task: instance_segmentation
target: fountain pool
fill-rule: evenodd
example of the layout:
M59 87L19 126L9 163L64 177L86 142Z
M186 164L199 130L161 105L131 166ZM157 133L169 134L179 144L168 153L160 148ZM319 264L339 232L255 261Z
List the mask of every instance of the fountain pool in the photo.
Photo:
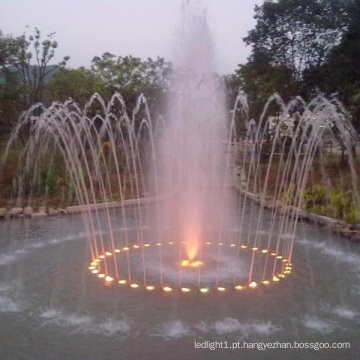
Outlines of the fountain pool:
M168 358L174 351L181 358L215 359L221 357L237 360L240 355L250 359L264 359L270 356L282 359L322 359L337 358L356 359L358 353L357 336L360 325L360 314L358 304L360 288L360 255L358 247L307 223L299 223L294 249L295 259L292 275L279 282L243 291L228 289L223 292L202 293L191 291L186 294L176 291L165 293L158 291L147 291L141 287L135 289L118 284L104 287L103 281L89 274L88 266L89 250L87 238L80 215L73 215L68 217L40 219L24 219L0 223L0 270L0 350L2 359L87 359L142 358L151 359ZM194 342L227 341L228 345L238 341L255 342L350 342L351 349L313 350L243 350L218 349L214 351L194 348ZM128 232L129 236L136 234L136 219L130 207L126 229L122 223L118 224L118 232Z

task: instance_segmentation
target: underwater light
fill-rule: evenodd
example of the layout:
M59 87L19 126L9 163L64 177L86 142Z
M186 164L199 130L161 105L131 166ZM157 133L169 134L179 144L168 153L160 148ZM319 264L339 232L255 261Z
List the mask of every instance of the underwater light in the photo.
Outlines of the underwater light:
M245 287L241 285L236 285L234 288L237 290L243 290Z
M199 266L203 265L203 262L198 260L192 261L194 260L184 260L182 261L181 262L181 266L186 267L199 267Z
M238 245L234 243L228 243L229 249L231 248L233 252L237 254L241 249L241 252L247 253L250 258L255 251L272 256L271 260L277 265L275 274L271 279L265 280L257 278L258 274L254 273L251 277L253 281L243 285L237 284L238 285L228 283L219 278L221 286L210 286L210 284L203 283L202 287L194 285L181 286L181 279L160 287L163 292L171 292L176 290L182 293L188 293L193 290L203 293L207 293L211 291L224 292L228 289L243 290L256 288L261 284L268 285L272 282L277 282L291 273L292 269L291 263L285 258L277 252L271 252L267 249L263 249L256 246ZM141 287L150 292L159 286L146 284L146 276L142 281L139 277L129 276L127 281L127 274L125 267L117 269L117 263L115 263L116 276L112 273L114 264L108 263L105 269L100 268L102 260L118 252L118 256L115 258L120 264L121 256L126 258L125 251L135 251L132 249L153 247L150 243L134 244L126 246L120 249L115 249L112 251L105 251L95 259L90 262L88 268L91 272L99 277L105 279L105 285L109 287L115 278L117 282L122 285L128 284L128 286L135 289ZM206 267L202 272L198 268L204 265L203 261L195 259L180 260L177 264L174 260L174 266L183 267L197 271L199 276L208 269ZM170 242L154 243L158 246L165 247L181 243L174 241L168 241ZM211 245L215 248L226 244L222 242L204 242L204 245ZM185 245L185 240L180 242ZM280 262L276 259L282 259ZM182 270L185 272L191 270ZM106 273L100 273L101 270ZM211 268L211 261L209 265Z
M184 287L182 287L181 290L183 292L190 292L190 288Z

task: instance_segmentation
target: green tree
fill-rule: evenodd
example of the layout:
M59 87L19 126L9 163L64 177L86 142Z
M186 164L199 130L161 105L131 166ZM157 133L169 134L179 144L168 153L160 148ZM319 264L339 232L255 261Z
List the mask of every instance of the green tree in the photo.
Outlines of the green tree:
M172 70L171 64L162 58L157 58L155 61L149 58L145 61L132 56L118 57L108 52L99 57L93 57L91 70L98 76L105 81L107 90L109 95L116 91L122 94L125 100L129 110L133 109L137 99L140 94L144 94L148 100L148 102L153 108L160 104L160 99L167 88L168 82L168 77Z
M24 35L14 38L11 36L5 36L0 32L0 47L2 55L0 55L0 66L5 67L11 71L15 71L19 77L19 80L26 90L22 94L23 102L23 107L27 108L33 104L43 100L44 87L44 83L51 73L55 71L60 66L65 66L70 57L65 56L61 62L57 65L49 66L50 61L53 60L58 44L54 39L55 32L47 35L45 40L41 40L41 33L39 29L35 28L33 35Z
M360 130L360 69L359 65L360 53L360 5L359 1L349 1L347 9L347 19L348 25L339 44L332 49L327 58L325 63L320 67L311 67L305 74L305 83L310 88L316 88L328 95L332 94L336 94L337 96L352 113L354 125Z
M9 35L5 35L0 30L0 119L0 124L3 130L8 131L12 126L18 117L21 111L25 110L35 103L44 101L44 95L45 83L53 72L60 67L65 66L69 58L67 56L57 65L49 65L53 59L58 45L54 38L54 33L47 35L45 40L41 40L41 33L39 29L35 28L33 35L26 36L26 34L16 37ZM25 137L21 140L25 141Z
M94 93L98 93L103 96L105 96L105 82L90 70L81 67L77 69L72 69L60 68L53 76L46 86L46 93L49 101L57 101L64 102L70 98L82 106L87 102Z
M332 48L338 44L347 25L346 8L347 1L335 0L268 0L261 6L255 6L255 18L257 23L254 29L249 32L248 36L244 38L245 44L253 46L250 61L251 65L239 70L241 74L249 70L252 80L262 84L265 89L277 87L282 81L286 81L288 85L277 90L280 94L301 95L306 96L307 90L303 85L304 74L309 68L322 66Z

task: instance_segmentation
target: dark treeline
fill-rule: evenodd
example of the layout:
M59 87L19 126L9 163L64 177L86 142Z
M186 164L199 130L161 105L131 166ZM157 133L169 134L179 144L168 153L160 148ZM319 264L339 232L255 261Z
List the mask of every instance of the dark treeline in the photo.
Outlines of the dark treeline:
M337 96L351 114L355 127L360 131L360 0L268 0L261 6L256 6L254 17L257 21L256 25L243 40L248 45L252 46L252 51L247 63L239 66L235 73L226 77L229 92L233 98L240 87L247 93L250 105L251 117L257 119L260 115L269 96L275 92L279 93L286 102L299 94L307 101L320 93L328 97Z
M256 25L242 41L253 48L247 63L239 65L233 74L224 77L230 104L241 87L248 95L252 118L258 118L269 96L275 92L279 93L285 101L299 95L308 100L320 92L328 96L337 96L350 112L355 126L360 130L360 2L356 0L269 0L255 8ZM10 36L0 31L0 131L3 135L10 131L22 111L27 109L33 104L40 101L47 105L54 101L64 101L70 98L83 106L96 91L106 100L116 91L120 92L126 101L129 111L134 107L137 98L141 93L145 94L152 112L162 112L162 100L169 86L169 77L172 71L172 64L162 58L144 60L131 56L118 56L108 53L93 58L90 69L83 68L71 69L66 67L69 57L65 57L59 64L52 64L53 59L58 45L52 33L44 37L36 28L32 35Z

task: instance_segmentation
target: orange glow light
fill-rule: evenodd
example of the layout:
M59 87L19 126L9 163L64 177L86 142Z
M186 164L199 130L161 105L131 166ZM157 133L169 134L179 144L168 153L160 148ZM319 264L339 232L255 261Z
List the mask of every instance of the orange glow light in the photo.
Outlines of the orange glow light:
M181 262L181 266L188 267L198 267L204 264L203 263L202 261L198 261L184 260Z
M172 288L165 286L164 288L163 286L163 291L167 292L171 292L172 290Z
M252 281L249 285L250 288L256 288L257 287L257 283L253 281L253 283Z

